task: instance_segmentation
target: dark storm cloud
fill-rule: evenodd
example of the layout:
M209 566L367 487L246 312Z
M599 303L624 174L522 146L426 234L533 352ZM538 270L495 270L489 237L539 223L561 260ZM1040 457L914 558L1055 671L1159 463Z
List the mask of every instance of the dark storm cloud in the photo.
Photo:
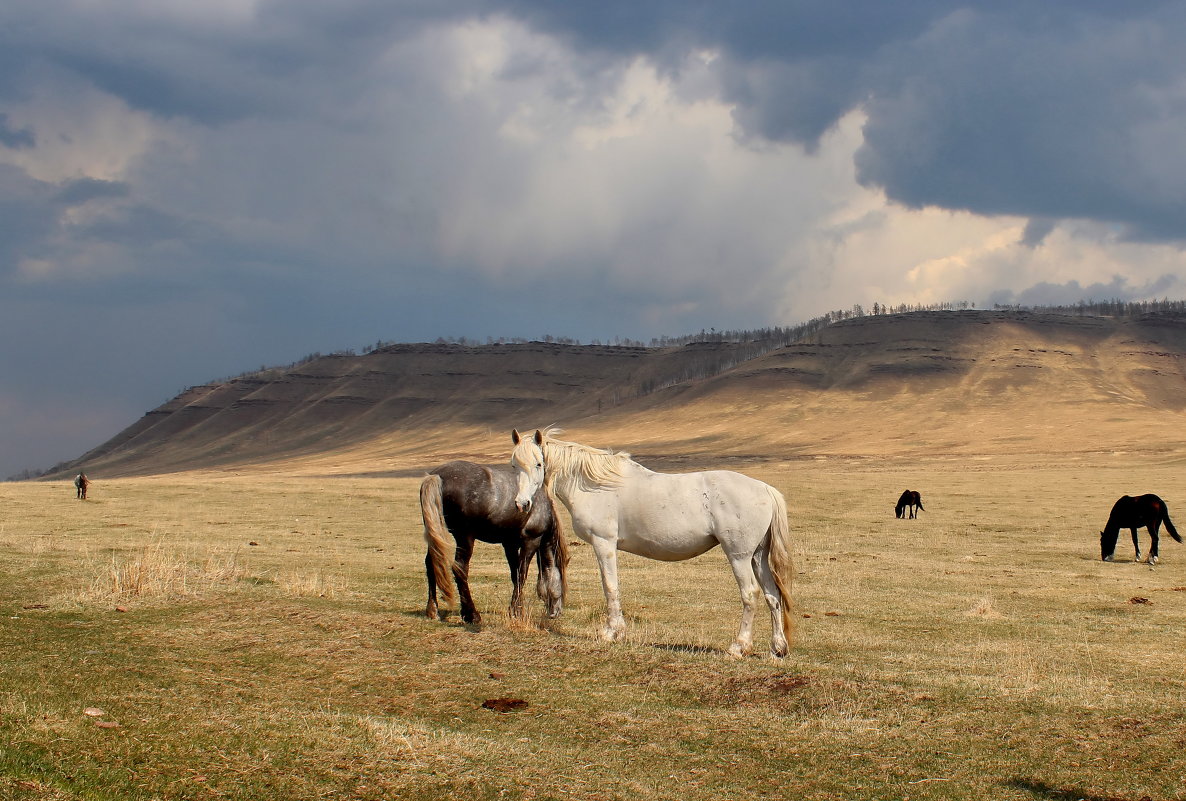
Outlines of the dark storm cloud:
M1057 221L1046 218L1033 217L1029 220L1025 228L1021 241L1024 246L1032 248L1039 246L1049 234L1053 232L1057 225Z
M744 136L797 143L811 150L844 114L859 109L867 115L864 144L856 158L860 182L885 189L889 198L910 207L935 206L978 213L1080 219L1122 224L1131 240L1186 239L1186 138L1176 134L1186 127L1186 51L1179 45L1186 33L1186 8L1176 2L834 2L758 2L738 4L663 2L560 3L508 0L502 7L541 28L565 36L579 46L626 54L645 54L674 65L673 49L696 47L716 49L721 98L735 105L735 118Z
M730 4L701 0L667 0L552 3L547 0L505 0L494 5L540 29L567 38L578 46L629 55L662 53L673 47L716 47L742 60L800 60L871 52L888 42L910 37L923 30L936 15L951 9L952 3L935 0L920 0L902 5L873 0L821 4L810 0L759 0Z
M645 56L674 73L692 49L712 49L719 97L733 106L739 134L748 139L793 142L812 151L843 116L857 109L867 115L864 144L857 156L858 179L908 207L935 206L984 214L1083 219L1122 224L1132 239L1186 238L1186 136L1186 99L1178 89L1186 75L1186 52L1176 44L1186 35L1186 8L1175 2L958 2L927 0L898 4L874 0L826 3L767 0L732 4L670 0L554 3L549 0L507 0L485 4L386 3L358 0L345 3L261 3L244 19L209 23L113 5L103 14L77 14L57 21L27 5L0 13L0 49L23 55L18 74L46 64L79 77L139 110L214 125L252 117L303 115L307 107L337 106L368 87L356 79L387 47L435 22L496 11L607 59ZM0 144L28 147L33 132L0 119ZM3 79L12 91L20 78Z
M534 0L509 0L501 5L510 13L547 32L564 37L578 46L628 57L645 55L674 71L690 49L703 48L720 52L719 73L721 98L735 105L735 116L745 135L780 141L792 141L813 149L838 119L866 99L868 64L889 44L913 38L923 32L940 12L950 11L950 3L921 0L904 5L871 0L842 3L785 2L770 0L729 4L675 0L554 3Z
M178 117L213 126L255 116L294 114L309 106L310 94L329 90L348 93L361 88L355 78L381 51L427 25L465 13L470 3L386 2L368 0L265 2L244 4L237 14L218 3L164 4L155 7L113 2L84 6L72 3L10 4L0 9L0 65L10 68L0 80L0 95L26 93L29 81L43 80L45 70L57 70L76 76L133 107L165 118Z
M0 145L11 149L30 148L35 145L35 138L32 130L28 128L15 129L9 126L6 114L0 112Z
M57 227L59 209L53 201L54 188L48 184L29 178L23 171L0 163L0 276L14 271L19 258L41 248Z
M85 203L91 200L103 198L126 197L131 189L127 183L89 178L82 178L65 181L52 196L55 202L62 205L71 206Z
M988 304L1035 306L1048 306L1071 305L1084 301L1128 301L1155 298L1174 288L1178 282L1174 276L1164 275L1144 285L1134 286L1125 277L1117 275L1108 283L1095 283L1082 287L1078 281L1071 281L1061 285L1043 281L1017 293L1005 290L992 293Z
M1186 62L1175 42L1186 27L1179 8L1165 6L1124 20L1068 9L1068 17L1053 20L1026 12L966 12L950 16L899 58L898 75L878 88L869 103L864 145L857 155L858 177L865 183L884 187L889 197L913 208L931 205L980 213L1084 219L1125 224L1130 239L1186 237L1186 142L1167 133L1186 124L1186 106L1177 87L1186 74Z
M67 180L57 184L34 179L22 170L0 163L0 276L14 273L24 259L43 259L52 257L64 237L83 233L83 227L72 225L67 218L68 212L95 200L125 197L129 192L127 184L87 178Z

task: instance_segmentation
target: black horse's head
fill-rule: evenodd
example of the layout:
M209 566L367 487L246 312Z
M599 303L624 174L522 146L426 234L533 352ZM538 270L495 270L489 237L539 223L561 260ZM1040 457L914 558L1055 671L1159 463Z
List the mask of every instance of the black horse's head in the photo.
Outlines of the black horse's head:
M1107 529L1100 532L1101 560L1109 562L1113 560L1119 532L1118 527L1115 531L1109 534Z

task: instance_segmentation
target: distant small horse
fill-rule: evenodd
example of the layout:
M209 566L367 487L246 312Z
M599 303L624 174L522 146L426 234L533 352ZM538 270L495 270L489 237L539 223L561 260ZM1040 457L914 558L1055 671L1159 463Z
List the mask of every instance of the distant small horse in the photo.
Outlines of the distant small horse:
M76 489L76 498L78 499L87 500L87 492L90 482L90 481L85 474L80 472L74 480L74 485Z
M1104 530L1100 532L1101 556L1103 561L1113 561L1120 529L1130 527L1135 551L1135 561L1140 563L1142 556L1138 542L1137 530L1141 527L1147 527L1151 540L1150 552L1147 560L1150 565L1157 564L1159 557L1159 529L1163 522L1171 537L1178 542L1182 542L1182 538L1177 532L1169 517L1167 505L1156 494L1146 494L1136 497L1125 495L1118 499L1112 509Z
M896 516L899 520L905 518L909 509L909 519L916 519L916 510L925 511L921 503L921 497L919 491L905 490L898 500L895 509Z
M470 560L476 540L502 545L509 565L513 587L510 609L511 616L523 616L522 592L533 556L538 559L537 594L547 603L546 614L551 619L561 614L565 591L568 554L564 533L547 489L541 487L535 495L530 510L521 511L516 505L517 479L510 465L485 466L465 461L451 461L430 471L421 484L420 496L425 538L428 548L425 560L428 588L426 615L430 619L440 617L437 604L437 587L441 589L446 603L452 603L454 577L460 594L461 616L466 623L478 624L482 619L472 600L468 578ZM456 545L455 555L450 552L445 538L451 533Z

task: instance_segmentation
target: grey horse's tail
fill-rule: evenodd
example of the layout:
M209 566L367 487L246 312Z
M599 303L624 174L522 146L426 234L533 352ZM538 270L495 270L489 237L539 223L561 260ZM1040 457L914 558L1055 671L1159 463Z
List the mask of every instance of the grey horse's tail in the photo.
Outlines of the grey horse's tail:
M420 489L420 498L424 529L424 535L436 584L447 604L452 604L454 597L454 584L452 573L454 557L450 550L448 540L449 532L443 516L442 491L442 480L438 475L430 474L422 482Z

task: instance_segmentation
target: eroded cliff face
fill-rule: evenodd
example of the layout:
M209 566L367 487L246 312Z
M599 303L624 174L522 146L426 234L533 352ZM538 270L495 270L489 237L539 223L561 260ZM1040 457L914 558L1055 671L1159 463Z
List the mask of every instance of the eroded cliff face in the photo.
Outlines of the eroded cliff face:
M861 319L833 325L809 340L777 350L693 387L682 387L640 402L673 408L685 429L698 431L702 448L759 458L847 455L884 456L1003 453L1029 453L1040 456L1062 453L1143 449L1155 454L1186 445L1186 319L1160 315L1137 319L1085 318L1019 313L971 312L929 312ZM646 417L640 415L620 426L620 437L641 426Z
M1186 405L1186 318L1166 314L1129 319L973 311L927 312L861 318L831 325L805 340L778 349L757 343L702 343L663 349L537 343L472 347L433 344L393 345L364 355L326 356L286 370L276 369L188 389L67 467L85 466L111 476L294 460L339 451L398 451L413 459L441 451L443 442L486 431L499 442L509 429L560 423L602 439L594 444L628 448L647 441L657 450L702 447L757 453L895 452L907 448L1019 447L1050 448L1056 434L1101 449L1181 421ZM1136 423L1128 435L1118 425Z

